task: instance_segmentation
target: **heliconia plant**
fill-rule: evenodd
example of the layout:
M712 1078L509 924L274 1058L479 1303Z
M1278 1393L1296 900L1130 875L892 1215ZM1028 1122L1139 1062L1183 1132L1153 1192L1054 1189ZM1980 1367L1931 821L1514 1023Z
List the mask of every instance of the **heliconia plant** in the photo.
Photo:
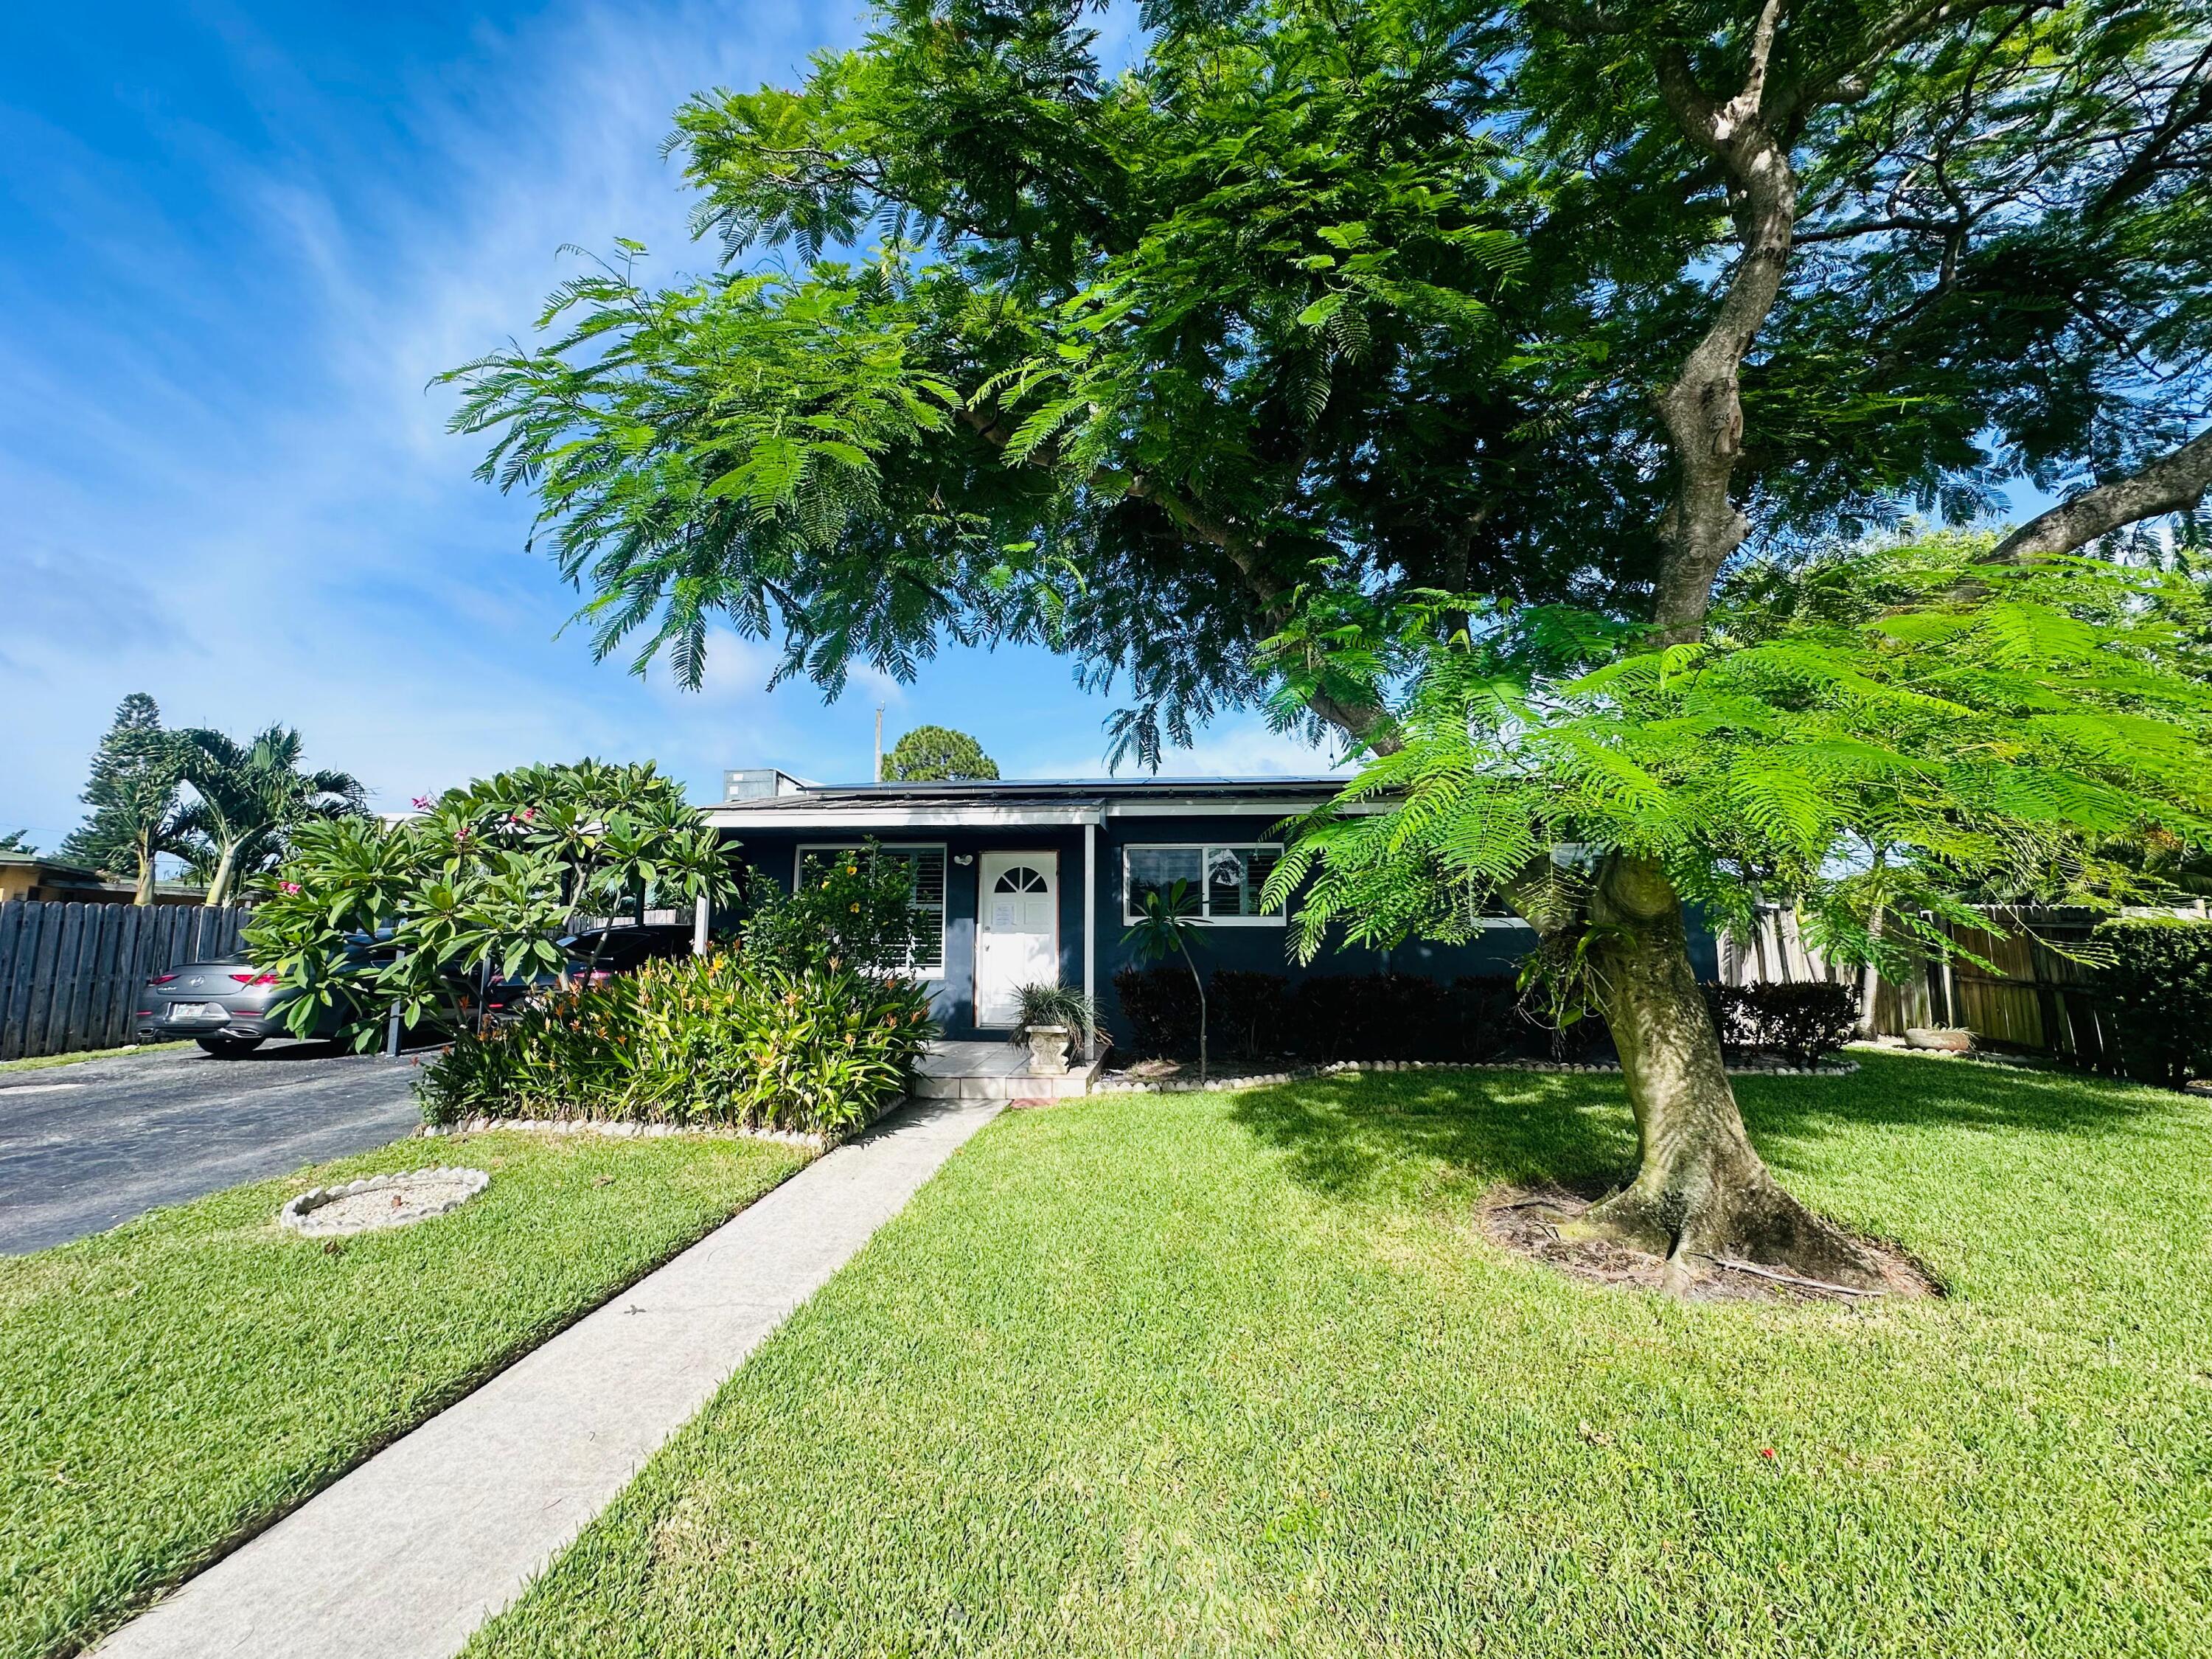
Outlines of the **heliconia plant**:
M922 1047L935 1035L927 988L912 980L823 965L792 970L720 951L705 957L647 963L633 974L544 997L484 1033L465 1032L425 1070L418 1090L428 1120L445 1123L478 1115L524 1120L571 1116L628 1121L834 1133L860 1125L908 1091Z

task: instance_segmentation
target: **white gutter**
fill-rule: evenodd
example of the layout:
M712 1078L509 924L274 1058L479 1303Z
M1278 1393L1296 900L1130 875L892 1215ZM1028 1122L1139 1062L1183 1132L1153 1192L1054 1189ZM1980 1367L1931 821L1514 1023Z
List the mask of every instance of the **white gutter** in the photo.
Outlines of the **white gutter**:
M1015 807L959 806L925 807L864 806L860 807L747 811L738 805L699 808L701 820L711 827L737 829L860 830L1097 824L1104 809L1095 804Z

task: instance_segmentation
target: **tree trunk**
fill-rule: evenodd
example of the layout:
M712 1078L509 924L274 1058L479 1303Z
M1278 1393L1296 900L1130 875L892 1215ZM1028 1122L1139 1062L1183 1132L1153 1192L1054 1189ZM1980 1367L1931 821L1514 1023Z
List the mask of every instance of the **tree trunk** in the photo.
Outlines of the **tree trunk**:
M203 902L209 908L216 908L223 904L228 894L234 871L237 846L235 842L225 842Z
M156 867L157 853L149 837L142 835L138 839L136 849L137 859L137 882L133 902L136 906L150 906L155 902L157 875Z
M1590 921L1600 934L1590 948L1599 1003L1620 1055L1628 1097L1639 1131L1641 1161L1633 1183L1561 1228L1569 1236L1609 1237L1664 1259L1668 1286L1679 1290L1716 1258L1746 1261L1844 1285L1875 1289L1886 1281L1867 1250L1801 1205L1778 1183L1749 1143L1727 1074L1718 1039L1690 963L1680 899L1662 870L1648 861L1615 856L1602 866L1592 896Z

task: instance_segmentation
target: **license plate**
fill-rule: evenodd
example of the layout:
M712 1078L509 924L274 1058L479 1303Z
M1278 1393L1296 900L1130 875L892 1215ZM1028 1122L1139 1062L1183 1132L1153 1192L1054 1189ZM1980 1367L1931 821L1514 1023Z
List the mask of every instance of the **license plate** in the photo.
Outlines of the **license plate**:
M172 1005L169 1017L173 1021L198 1020L202 1021L222 1021L228 1018L228 1011L221 1003L176 1003Z

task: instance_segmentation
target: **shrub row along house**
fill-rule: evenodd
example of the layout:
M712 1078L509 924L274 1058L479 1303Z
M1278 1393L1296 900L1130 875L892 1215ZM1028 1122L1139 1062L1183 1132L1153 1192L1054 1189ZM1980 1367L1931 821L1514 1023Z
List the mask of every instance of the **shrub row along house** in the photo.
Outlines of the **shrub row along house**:
M1510 975L1534 943L1532 932L1514 917L1488 919L1474 942L1455 947L1413 941L1389 951L1334 948L1303 968L1286 953L1285 917L1264 912L1259 894L1281 849L1281 824L1329 799L1342 784L1328 778L1013 781L819 787L764 769L729 773L724 803L702 810L755 873L787 888L811 869L873 842L878 855L912 864L915 897L915 972L932 987L934 1016L951 1039L1003 1035L1016 1023L1018 988L1040 981L1080 988L1097 1000L1105 1024L1126 1054L1136 1034L1114 984L1136 959L1122 938L1150 892L1187 882L1199 905L1204 970L1308 975L1389 971L1439 981ZM1702 978L1717 971L1711 940L1695 942Z

